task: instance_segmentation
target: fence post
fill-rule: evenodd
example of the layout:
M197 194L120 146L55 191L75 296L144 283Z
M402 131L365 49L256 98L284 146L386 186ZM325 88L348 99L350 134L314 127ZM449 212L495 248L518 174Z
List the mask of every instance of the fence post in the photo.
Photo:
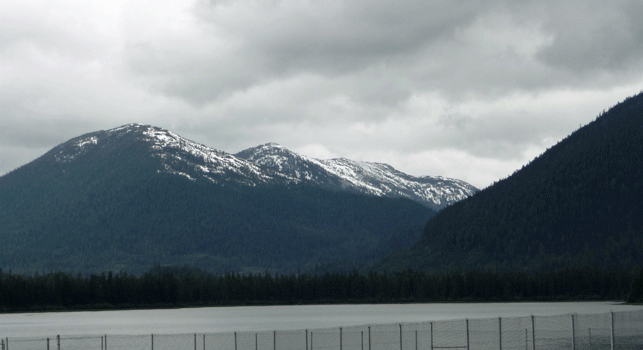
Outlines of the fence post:
M203 350L207 349L206 348L206 344L205 346L206 342L206 336L207 335L203 334Z
M368 346L368 350L371 350L371 328L369 325L368 330L368 341L369 345Z
M258 350L258 335L259 334L255 333L255 350Z
M151 337L151 350L154 350L154 337L152 332Z
M313 333L311 330L310 337L311 337L310 342L310 350L313 350Z
M466 338L467 342L466 349L469 350L470 350L470 346L469 329L469 321L470 320L466 319Z
M48 336L47 341L47 350L50 350L50 339ZM3 350L4 350L4 343L3 345Z
M273 331L273 350L276 350L276 331Z
M306 346L305 344L305 349L308 350L308 331L306 328L305 333L305 340Z
M237 350L237 332L234 332L234 349Z
M400 350L403 350L403 346L402 331L402 324L399 324L399 338L400 346Z
M342 327L340 327L339 330L340 331L339 335L340 345L339 350L342 350L343 346L342 331Z
M57 335L57 349L60 350L61 347L60 344L61 346L60 341L60 335Z
M365 332L361 331L361 350L364 350L364 333Z
M502 326L501 317L498 318L499 326L499 350L502 350Z
M104 338L104 346L105 346L104 350L107 350L107 336L105 333Z
M535 336L535 322L533 314L531 317L532 329L532 349L534 350L536 349Z
M0 339L0 346L1 350L4 350L5 346L4 343L4 339Z
M418 332L416 329L415 334L415 350L418 350Z
M571 317L571 331L572 329L571 336L572 346L572 350L575 350L575 323L574 314L572 314Z
M194 337L194 350L197 350L197 335L195 332Z
M433 332L433 322L431 322L430 325L430 350L433 350L434 346L433 341L434 343Z
M610 312L611 316L611 322L610 320L611 326L611 350L614 350L615 346L615 341L614 322L614 312Z

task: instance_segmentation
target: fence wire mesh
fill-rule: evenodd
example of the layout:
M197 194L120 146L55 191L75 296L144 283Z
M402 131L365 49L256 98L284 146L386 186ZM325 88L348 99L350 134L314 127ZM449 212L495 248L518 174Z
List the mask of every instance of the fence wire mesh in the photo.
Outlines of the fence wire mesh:
M239 332L196 334L103 335L91 336L60 336L33 338L0 338L0 350L301 350L379 350L498 349L534 350L539 349L557 349L586 350L617 349L622 350L643 349L643 310L637 311L574 315L518 317L454 320L411 323L358 326L305 330L258 332Z

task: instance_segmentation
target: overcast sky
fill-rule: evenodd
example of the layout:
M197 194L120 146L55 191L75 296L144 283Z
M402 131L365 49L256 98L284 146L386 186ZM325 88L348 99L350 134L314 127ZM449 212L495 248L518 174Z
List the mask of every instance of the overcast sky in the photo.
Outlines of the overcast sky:
M481 188L507 176L611 106L643 90L643 1L564 0L501 1L267 0L1 0L0 5L0 175L32 161L55 146L76 136L133 122L156 125L216 149L233 153L267 142L276 142L296 152L319 158L345 157L356 160L383 162L411 175L438 175L462 179Z

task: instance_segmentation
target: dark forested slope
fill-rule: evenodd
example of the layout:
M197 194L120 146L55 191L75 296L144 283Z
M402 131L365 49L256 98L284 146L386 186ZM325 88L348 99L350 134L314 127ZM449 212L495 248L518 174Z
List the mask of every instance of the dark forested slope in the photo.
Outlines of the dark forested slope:
M380 267L400 268L411 267L429 269L448 266L481 267L489 264L511 268L521 267L540 268L568 265L626 266L641 263L643 242L643 135L643 93L629 98L604 113L551 148L508 178L498 182L474 195L445 209L427 223L423 237L410 251L389 257Z
M398 200L331 191L304 184L231 155L190 142L162 129L140 125L128 125L120 128L83 135L58 146L40 158L0 178L0 268L25 273L58 271L81 272L125 271L138 274L157 264L189 265L212 271L291 271L304 270L339 260L360 264L380 257L390 250L388 243L398 235L405 237L410 226L420 232L423 224L434 212L411 200Z

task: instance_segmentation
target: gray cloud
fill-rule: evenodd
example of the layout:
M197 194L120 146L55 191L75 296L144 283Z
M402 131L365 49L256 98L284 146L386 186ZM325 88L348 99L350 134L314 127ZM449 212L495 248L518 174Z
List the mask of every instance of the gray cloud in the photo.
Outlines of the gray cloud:
M148 123L164 127L206 145L232 152L269 141L317 155L343 156L356 159L387 162L409 173L460 177L480 187L505 176L618 101L641 90L643 53L643 5L636 1L511 1L503 0L456 2L443 0L427 1L284 1L224 0L158 1L152 6L145 0L111 1L23 2L10 0L0 3L0 174L28 162L57 144L84 133L132 122Z
M640 68L643 55L643 24L640 19L643 14L643 3L636 1L617 1L613 3L574 1L558 3L550 11L550 15L545 23L545 28L554 34L553 44L540 53L540 58L550 65L579 74L595 74L606 71L619 72L628 72L636 68Z
M639 67L641 60L638 13L640 6L634 2L610 4L599 2L562 3L556 2L468 2L464 5L447 1L410 1L401 6L393 1L261 2L200 1L191 9L198 15L189 25L197 29L196 40L179 31L162 32L163 38L139 41L129 47L129 61L133 71L148 79L148 88L203 105L259 85L303 75L319 75L327 79L341 80L345 84L339 91L365 103L398 104L416 91L439 90L456 99L471 94L495 97L518 90L536 92L558 87L573 88L594 87L598 84L618 84L623 74L596 76L595 70L629 72ZM583 67L595 69L588 79Z
M275 79L287 78L300 74L317 74L330 78L357 74L357 79L370 71L370 75L381 75L381 70L391 70L417 63L415 57L434 42L450 38L459 26L467 24L475 18L478 4L471 2L467 6L457 5L444 1L411 1L402 6L392 1L365 2L361 1L293 2L199 2L194 10L200 21L192 25L202 28L199 42L182 41L181 32L163 33L168 36L160 47L155 39L130 45L130 61L133 71L149 78L151 87L202 104L221 96Z

